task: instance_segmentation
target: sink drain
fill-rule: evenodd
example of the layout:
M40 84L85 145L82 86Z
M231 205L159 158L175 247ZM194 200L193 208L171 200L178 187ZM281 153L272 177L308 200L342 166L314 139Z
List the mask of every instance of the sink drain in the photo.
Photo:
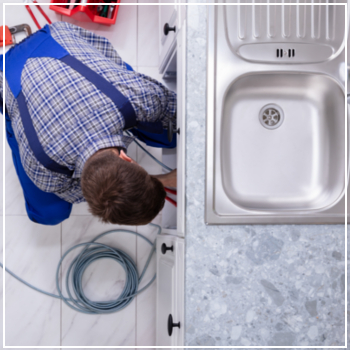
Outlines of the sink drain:
M275 129L279 127L283 122L284 118L284 114L281 108L275 104L268 104L270 105L265 105L261 110L259 114L259 118L260 122L265 128L270 129Z

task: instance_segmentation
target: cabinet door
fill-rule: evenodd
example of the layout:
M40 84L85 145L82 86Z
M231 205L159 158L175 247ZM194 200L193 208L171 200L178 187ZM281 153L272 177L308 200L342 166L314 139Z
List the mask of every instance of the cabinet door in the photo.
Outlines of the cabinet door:
M179 31L176 38L177 48L175 53L177 57L176 78L177 106L177 129L179 129L179 133L173 136L177 138L177 147L174 149L162 149L162 162L169 166L172 169L177 168L177 194L174 198L177 202L177 208L167 202L165 204L162 213L162 221L163 233L181 237L184 237L185 233L185 118L186 106L185 102L186 98L186 87L185 83L186 71L186 21L184 21L182 27Z
M170 58L174 52L176 48L176 43L175 39L178 31L177 24L177 7L174 5L165 5L168 3L172 3L175 1L169 0L161 0L160 3L163 4L159 6L159 54L159 63L160 61L159 72L162 74ZM165 24L168 24L171 28L175 27L175 31L170 31L165 36L164 29Z
M157 304L156 327L156 346L182 346L184 342L184 240L175 236L165 235L160 235L157 239ZM179 323L179 327L173 327L171 336L169 335L168 328L169 316L172 316L174 325ZM168 248L172 248L172 250L166 250L165 254L161 252L163 243Z

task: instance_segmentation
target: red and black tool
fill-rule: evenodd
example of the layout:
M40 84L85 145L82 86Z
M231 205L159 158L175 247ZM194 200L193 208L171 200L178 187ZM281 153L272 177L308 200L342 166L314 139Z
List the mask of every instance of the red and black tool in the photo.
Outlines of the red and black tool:
M39 29L41 29L41 27L35 16L32 11L29 5L25 5L26 8L28 12L32 18L34 22L38 28ZM49 18L43 10L40 5L35 6L38 8L40 12L44 17L49 24L52 24L51 20ZM37 3L37 1L35 0L24 0L25 3Z
M165 187L164 188L167 193L169 193L175 195L177 195L177 190L172 189ZM176 208L177 206L177 202L168 196L166 196L165 199L175 206Z

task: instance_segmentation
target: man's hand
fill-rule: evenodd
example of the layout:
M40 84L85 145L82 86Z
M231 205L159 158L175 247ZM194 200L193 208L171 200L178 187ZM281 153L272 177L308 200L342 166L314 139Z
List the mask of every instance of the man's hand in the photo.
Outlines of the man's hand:
M175 169L170 172L166 174L158 175L153 175L159 180L160 180L164 187L172 187L176 188L177 186L177 169Z

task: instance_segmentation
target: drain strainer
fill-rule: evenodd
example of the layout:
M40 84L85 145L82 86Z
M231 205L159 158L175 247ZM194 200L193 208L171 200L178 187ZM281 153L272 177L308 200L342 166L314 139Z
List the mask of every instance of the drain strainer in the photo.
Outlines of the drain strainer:
M265 128L270 129L275 129L279 127L283 122L284 118L284 114L281 108L275 104L268 104L270 105L265 105L261 110L259 114L259 118L260 122Z

